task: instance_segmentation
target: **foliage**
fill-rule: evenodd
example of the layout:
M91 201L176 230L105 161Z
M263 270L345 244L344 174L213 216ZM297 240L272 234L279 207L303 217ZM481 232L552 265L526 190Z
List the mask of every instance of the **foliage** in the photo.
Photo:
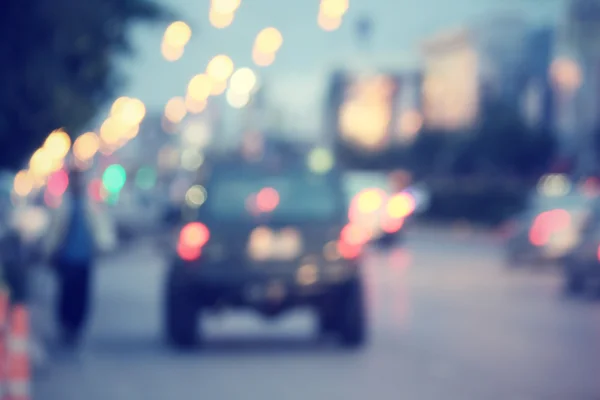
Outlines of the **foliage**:
M42 143L49 132L63 126L69 132L75 132L89 122L98 108L113 95L120 78L112 63L114 55L131 53L127 32L132 23L139 21L157 21L169 15L152 0L32 0L28 1L7 1L0 16L0 74L3 78L3 89L0 95L0 168L18 169L27 157Z

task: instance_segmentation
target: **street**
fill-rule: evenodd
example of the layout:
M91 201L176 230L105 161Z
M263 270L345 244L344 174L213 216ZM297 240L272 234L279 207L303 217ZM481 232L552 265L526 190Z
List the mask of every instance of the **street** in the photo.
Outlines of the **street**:
M362 351L352 353L315 339L311 313L299 311L280 320L264 322L252 315L240 314L211 317L205 323L209 341L205 348L191 354L179 354L167 348L162 342L160 324L161 284L165 264L151 243L142 243L128 252L106 261L98 269L95 310L87 340L80 357L69 357L53 352L50 364L34 381L34 398L42 400L154 400L198 398L212 400L326 399L505 400L592 400L600 398L600 302L565 299L560 295L560 278L551 270L509 270L503 264L501 254L494 241L442 232L434 235L423 233L412 235L404 247L385 253L374 251L367 255L364 267L367 282L371 327L371 343Z

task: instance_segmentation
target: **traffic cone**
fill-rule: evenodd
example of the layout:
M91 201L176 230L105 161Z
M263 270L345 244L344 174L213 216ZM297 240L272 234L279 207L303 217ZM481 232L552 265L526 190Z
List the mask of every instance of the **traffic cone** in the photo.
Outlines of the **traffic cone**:
M27 308L23 305L15 305L10 312L10 321L8 338L7 361L7 394L6 398L9 400L30 400L30 373L28 340L29 332L29 314Z

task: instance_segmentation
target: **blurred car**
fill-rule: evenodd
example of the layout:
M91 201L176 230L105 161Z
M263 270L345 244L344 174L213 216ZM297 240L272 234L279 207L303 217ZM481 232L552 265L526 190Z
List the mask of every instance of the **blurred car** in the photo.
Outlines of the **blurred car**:
M366 322L360 266L361 250L365 239L362 231L355 226L347 224L346 213L347 206L341 176L334 170L321 174L313 173L300 164L285 168L272 164L246 164L242 162L223 161L211 164L211 172L203 182L207 195L194 220L177 231L175 250L172 255L166 281L165 302L165 325L167 337L171 343L179 347L190 347L202 336L198 329L197 318L208 311L217 311L224 308L251 308L266 317L274 317L294 307L310 307L317 312L321 334L336 334L344 345L357 348L365 342Z
M537 194L531 199L529 207L520 215L508 223L506 228L507 238L505 245L505 251L507 262L510 266L519 266L531 263L557 262L577 244L582 223L590 207L590 198L576 191L572 191L566 194L555 195Z
M375 172L353 172L346 174L346 190L349 201L348 217L350 221L361 226L369 233L371 242L382 247L390 247L399 243L404 236L408 221L417 208L416 198L413 191L397 188L386 174Z
M600 282L600 200L596 199L593 203L580 228L577 245L574 246L561 260L565 294L572 295L580 294L585 291L590 283L596 283Z

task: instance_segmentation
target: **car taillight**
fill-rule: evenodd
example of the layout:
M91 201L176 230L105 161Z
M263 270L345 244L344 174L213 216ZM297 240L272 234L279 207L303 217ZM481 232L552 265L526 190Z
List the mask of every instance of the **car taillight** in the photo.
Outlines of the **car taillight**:
M180 232L177 247L177 253L183 260L192 261L200 257L203 248L210 239L210 231L205 225L199 222L193 222L184 226Z
M372 239L372 235L367 227L357 224L349 223L340 231L340 238L337 245L338 252L344 259L354 259L360 255L364 245Z
M547 211L540 214L535 218L529 233L529 241L535 246L542 246L546 245L552 235L557 232L567 229L571 226L572 220L570 213L568 211L561 209L554 209L556 210Z
M415 200L412 195L408 193L403 192L393 196L388 200L386 208L387 216L391 219L397 220L405 218L412 214L416 208L416 204Z

